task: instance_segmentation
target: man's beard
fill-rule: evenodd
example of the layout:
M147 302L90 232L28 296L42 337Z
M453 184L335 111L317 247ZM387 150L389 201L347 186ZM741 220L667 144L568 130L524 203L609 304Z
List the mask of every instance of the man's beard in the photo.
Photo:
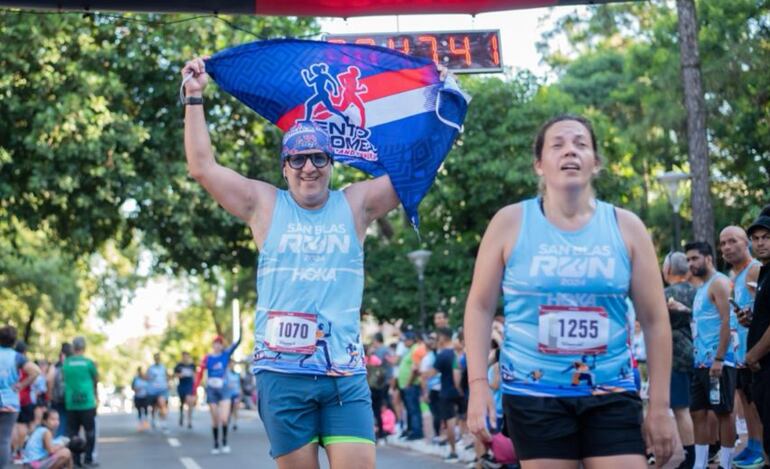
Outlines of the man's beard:
M709 270L705 267L703 267L692 273L696 276L699 277L704 277L707 275L708 271Z

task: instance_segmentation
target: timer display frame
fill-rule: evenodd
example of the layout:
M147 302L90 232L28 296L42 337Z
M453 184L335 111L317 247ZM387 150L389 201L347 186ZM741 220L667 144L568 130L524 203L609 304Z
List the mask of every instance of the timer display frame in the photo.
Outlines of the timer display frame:
M431 59L436 63L445 66L454 73L488 73L503 72L503 67L500 34L500 30L457 30L449 31L403 32L362 34L326 34L323 38L326 42L376 45L400 51L409 55Z

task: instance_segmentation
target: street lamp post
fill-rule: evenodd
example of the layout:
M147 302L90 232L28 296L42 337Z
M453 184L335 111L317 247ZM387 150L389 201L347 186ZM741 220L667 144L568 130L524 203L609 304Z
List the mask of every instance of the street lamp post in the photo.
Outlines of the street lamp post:
M681 249L681 240L679 211L684 198L680 193L679 189L682 183L691 177L686 173L672 171L659 174L656 178L664 187L673 211L674 233L674 237L673 250Z
M408 259L414 266L418 276L420 313L419 322L419 327L422 328L426 327L424 292L424 274L425 268L431 255L431 251L422 249L411 252L407 254Z
M232 271L232 279L233 284L232 288L233 292L233 297L231 307L232 343L233 343L240 338L242 333L241 328L239 295L238 286L238 266L235 266ZM233 355L234 361L239 361L241 357L241 353L236 349Z

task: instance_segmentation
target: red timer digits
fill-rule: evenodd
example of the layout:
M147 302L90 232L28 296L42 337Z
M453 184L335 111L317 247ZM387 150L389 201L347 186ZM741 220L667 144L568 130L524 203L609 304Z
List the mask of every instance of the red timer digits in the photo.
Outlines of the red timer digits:
M459 31L437 32L403 33L381 33L366 35L325 35L325 41L336 43L345 43L366 44L390 48L406 54L430 59L458 73L471 73L498 72L502 71L499 30L488 30L486 31Z

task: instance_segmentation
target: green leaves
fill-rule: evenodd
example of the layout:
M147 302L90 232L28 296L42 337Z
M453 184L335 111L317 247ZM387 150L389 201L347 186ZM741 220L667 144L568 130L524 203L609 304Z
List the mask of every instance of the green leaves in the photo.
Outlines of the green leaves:
M8 320L34 333L47 332L65 319L79 325L89 308L107 321L118 316L143 276L136 274L139 245L151 250L157 270L201 273L211 278L214 266L254 266L255 254L246 228L227 214L187 175L183 152L181 108L178 104L179 72L185 61L253 38L249 31L265 37L304 35L315 29L313 20L245 17L232 20L242 31L233 29L216 17L193 19L189 16L44 14L0 10L0 64L3 68L0 86L0 242L0 293L0 309L13 312ZM266 124L212 86L209 97L210 119L220 160L246 174L278 181L273 149L277 147L277 133L265 129Z

